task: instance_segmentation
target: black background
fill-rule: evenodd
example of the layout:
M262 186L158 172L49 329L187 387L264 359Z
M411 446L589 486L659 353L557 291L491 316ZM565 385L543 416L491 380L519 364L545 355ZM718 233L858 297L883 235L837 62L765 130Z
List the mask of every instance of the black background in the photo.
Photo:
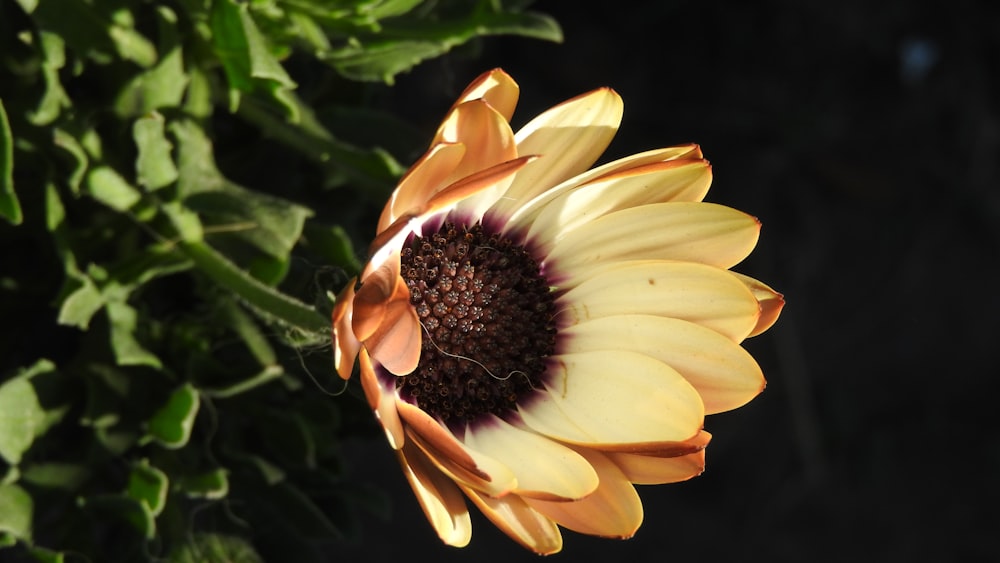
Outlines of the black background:
M537 2L533 8L556 17L566 36L562 45L514 37L487 38L480 54L432 61L401 77L392 92L393 109L430 133L464 84L484 70L500 65L520 83L522 92L515 127L550 105L599 86L612 86L626 100L622 129L602 161L661 146L697 141L712 162L715 180L707 199L757 215L764 225L756 253L735 269L767 282L786 295L787 305L775 328L744 343L765 369L767 390L743 409L708 417L705 427L714 434L705 474L686 483L641 488L646 522L633 539L619 542L564 532L565 549L552 561L659 562L691 557L710 562L733 558L778 561L987 561L999 555L1000 447L996 422L997 257L1000 238L1000 92L1000 18L990 2L848 2L642 2L621 3ZM366 521L362 543L334 549L335 560L360 556L366 561L531 561L535 558L474 513L472 545L462 550L442 546L419 509L387 445L367 442L349 446L351 470L393 495L391 519Z

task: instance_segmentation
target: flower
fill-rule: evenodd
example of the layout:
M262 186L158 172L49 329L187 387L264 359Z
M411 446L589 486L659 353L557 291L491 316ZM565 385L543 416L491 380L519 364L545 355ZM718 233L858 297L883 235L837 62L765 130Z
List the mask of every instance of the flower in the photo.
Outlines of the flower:
M404 175L381 214L365 268L340 294L332 316L336 367L343 379L351 377L357 357L362 388L427 518L445 544L464 547L472 538L467 498L500 529L532 551L546 555L562 549L560 526L589 535L630 538L642 523L642 505L633 485L682 481L702 473L709 434L703 430L704 415L741 407L765 387L760 367L738 343L771 327L782 309L783 297L761 282L728 270L747 256L757 242L760 224L753 216L703 200L711 181L711 168L697 145L676 146L637 154L590 169L616 134L622 115L622 99L610 88L597 89L552 107L514 133L509 123L520 91L512 78L497 68L476 78L452 107L425 154Z

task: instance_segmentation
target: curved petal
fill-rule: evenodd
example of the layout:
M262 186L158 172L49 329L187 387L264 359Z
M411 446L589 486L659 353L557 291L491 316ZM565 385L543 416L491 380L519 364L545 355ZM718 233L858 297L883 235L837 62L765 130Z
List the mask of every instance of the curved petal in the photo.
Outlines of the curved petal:
M575 268L601 262L647 259L689 261L727 269L745 259L757 243L760 225L756 218L728 207L710 203L670 202L644 205L612 212L567 230L563 230L558 238L542 243L541 252L547 255L546 264L553 263L561 274L573 277Z
M533 499L524 499L530 506L564 527L584 534L621 539L631 538L641 525L643 518L643 510L640 498L626 476L615 463L599 452L583 448L575 448L596 470L600 479L600 486L589 496L580 500L568 502L552 502Z
M517 409L527 427L542 434L564 442L600 447L610 444L627 444L686 440L698 432L702 425L704 414L700 396L683 377L669 366L651 357L631 351L600 351L555 355L543 389ZM570 420L573 426L549 423L559 414ZM582 432L566 432L574 426Z
M571 189L564 189L561 194L553 198L535 213L522 216L530 221L528 233L531 240L542 241L553 240L563 232L587 223L610 212L659 202L699 202L708 191L712 179L711 168L706 160L686 158L646 164L610 173Z
M405 282L397 275L392 293L384 305L382 319L376 328L363 342L373 359L392 373L398 375L406 375L415 370L420 359L422 335L418 317L414 308L410 303L410 294Z
M498 460L511 469L517 477L517 487L513 492L522 496L554 500L568 500L581 498L591 493L598 485L597 474L584 458L572 450L536 433L516 427L491 414L488 419L477 423L466 431L464 442L470 448L483 453Z
M466 447L444 426L417 407L401 400L396 400L396 408L406 425L408 437L419 444L422 450L429 458L437 463L438 467L459 481L490 494L498 496L505 494L517 486L516 476L506 466L494 459Z
M726 270L689 262L649 261L614 263L606 267L596 267L593 273L556 300L561 312L560 322L567 326L595 318L626 314L646 314L683 319L711 328L737 342L742 341L756 325L760 310L757 301L748 289Z
M747 403L764 389L765 381L762 371L752 356L735 342L712 330L684 320L640 314L611 316L594 319L567 327L561 331L561 347L559 352L572 353L597 350L628 350L649 355L669 365L684 377L701 394L707 415L734 409Z
M383 232L400 217L407 213L419 208L435 193L447 185L446 181L453 173L462 161L467 149L463 144L447 143L440 143L432 146L403 176L384 207L377 226L377 233Z
M508 217L519 207L547 189L587 170L604 151L616 133L621 121L623 106L620 96L609 88L602 88L566 101L542 113L515 134L519 155L534 154L545 156L518 173L510 187L493 209L498 217Z
M516 209L509 219L518 226L530 226L540 210L557 198L584 185L597 184L607 185L619 177L640 176L652 171L659 166L675 167L666 163L676 160L702 160L702 153L698 145L691 144L652 150L628 156L602 165L573 177L539 194ZM648 201L700 201L708 190L708 182L700 190L692 189L680 191L675 198L665 197L661 199ZM649 191L640 185L641 191Z
M508 122L513 115L519 96L519 85L502 69L496 68L482 74L470 83L458 98L456 106L464 102L477 99L483 99L496 109Z
M518 495L508 495L502 498L492 498L473 489L459 485L462 490L491 522L510 537L526 548L538 554L545 555L556 553L562 549L562 538L558 527L554 522L533 509Z
M747 286L758 301L761 312L756 324L748 336L749 337L755 336L765 331L773 325L777 320L785 303L783 295L758 280L736 272L730 272Z
M414 446L408 446L396 452L406 478L414 492L425 515L443 542L454 547L465 547L471 539L471 522L466 504L458 487L430 463L419 449Z
M480 98L457 105L449 114L440 127L433 143L459 143L471 148L464 156L459 166L453 172L450 179L454 180L518 157L518 150L514 140L514 134L507 120L488 103Z
M362 348L359 361L362 387L369 405L385 432L389 443L392 448L398 450L402 448L405 441L403 427L396 408L396 396L395 392L384 387L376 375L368 351Z
M664 458L646 455L616 452L605 452L608 457L624 474L629 481L636 484L663 484L684 481L700 475L705 469L705 449L693 453L681 456Z
M338 296L333 310L331 314L332 326L332 336L334 352L335 368L341 378L345 380L350 379L353 371L355 361L361 348L361 344L354 334L352 325L354 293L354 288L357 278L352 278Z
M512 492L517 487L517 479L512 471L499 462L478 452L467 450L465 452L473 461L474 466L473 470L439 449L408 427L407 437L420 448L436 467L455 481L490 496L500 497Z

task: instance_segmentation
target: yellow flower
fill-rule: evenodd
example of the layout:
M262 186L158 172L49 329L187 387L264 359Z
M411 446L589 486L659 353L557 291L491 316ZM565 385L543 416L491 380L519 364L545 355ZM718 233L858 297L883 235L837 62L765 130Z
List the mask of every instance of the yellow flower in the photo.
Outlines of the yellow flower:
M703 430L704 415L736 408L751 400L765 386L761 369L738 343L771 327L783 306L783 297L759 281L728 270L752 252L761 226L753 216L702 200L711 182L711 168L696 144L643 152L590 169L617 132L624 105L613 89L598 89L548 109L515 133L509 123L518 98L518 85L499 68L475 79L449 111L426 154L407 171L382 212L364 271L340 294L333 316L337 371L347 380L359 357L361 385L429 521L446 544L464 547L472 537L466 497L507 535L539 554L561 550L560 526L586 534L617 538L630 538L642 523L642 505L633 485L682 481L701 473L709 434Z

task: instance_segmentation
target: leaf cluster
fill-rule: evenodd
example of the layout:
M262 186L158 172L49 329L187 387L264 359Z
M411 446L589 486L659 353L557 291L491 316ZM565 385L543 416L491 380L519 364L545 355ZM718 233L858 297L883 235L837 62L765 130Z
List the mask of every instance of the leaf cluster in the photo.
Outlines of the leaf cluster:
M199 561L322 560L332 543L357 539L359 512L386 515L388 501L381 492L351 473L342 453L343 440L376 433L360 393L334 376L329 348L329 315L337 291L359 268L354 236L369 222L421 142L422 134L373 103L401 72L489 35L508 34L559 41L558 25L517 2L385 0L0 0L0 303L5 333L0 342L0 554L47 562L138 560Z

